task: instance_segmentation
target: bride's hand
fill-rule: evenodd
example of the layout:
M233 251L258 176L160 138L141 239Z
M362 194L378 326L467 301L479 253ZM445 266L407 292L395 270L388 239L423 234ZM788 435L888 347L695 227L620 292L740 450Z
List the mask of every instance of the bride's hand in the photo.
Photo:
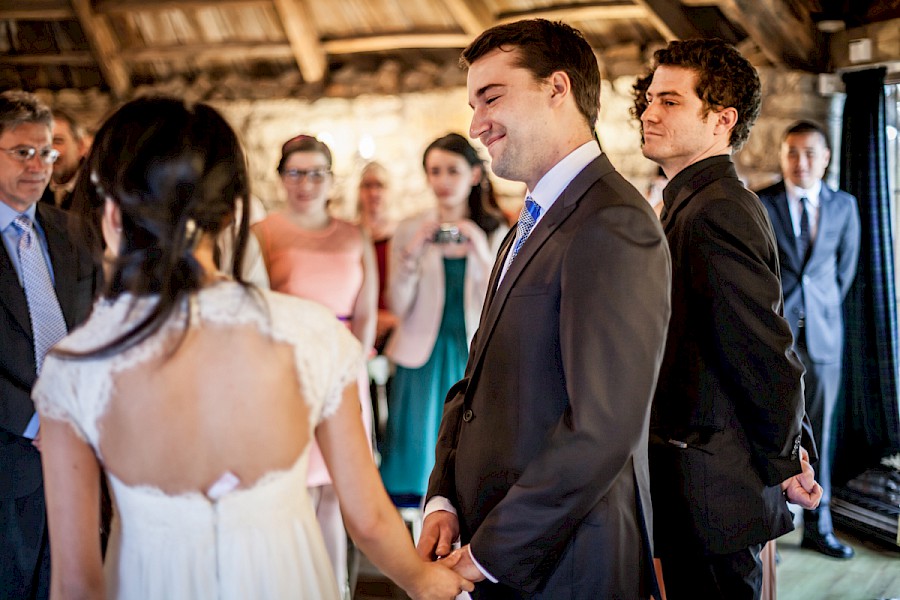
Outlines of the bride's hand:
M459 559L458 557L451 561L449 557L438 562L423 562L421 573L412 589L407 591L414 600L452 600L463 591L470 592L474 590L474 584L452 570L452 568Z

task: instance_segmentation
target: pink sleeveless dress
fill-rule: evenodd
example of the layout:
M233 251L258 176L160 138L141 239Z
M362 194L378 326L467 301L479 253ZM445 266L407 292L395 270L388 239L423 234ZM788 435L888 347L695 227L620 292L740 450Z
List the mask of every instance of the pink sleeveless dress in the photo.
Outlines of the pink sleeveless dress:
M273 213L255 226L259 230L263 252L266 259L271 289L317 302L327 307L340 319L348 324L363 281L362 259L364 239L359 226L334 218L324 230L307 230L296 225L281 213ZM310 454L308 483L310 487L331 484L331 479L317 444L313 441ZM372 409L367 376L363 370L359 377L359 393L364 427L371 440Z

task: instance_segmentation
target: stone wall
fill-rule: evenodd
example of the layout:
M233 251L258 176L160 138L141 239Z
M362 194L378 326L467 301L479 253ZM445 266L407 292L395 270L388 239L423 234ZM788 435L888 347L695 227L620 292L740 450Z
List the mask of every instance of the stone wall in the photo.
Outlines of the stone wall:
M275 172L282 142L302 132L320 136L333 150L336 181L332 204L336 214L349 218L355 213L356 189L360 169L370 157L384 163L392 177L393 209L397 217L407 216L434 202L427 188L421 163L423 149L434 139L451 131L467 134L471 115L465 88L458 86L443 90L392 95L363 95L352 99L324 98L311 102L300 99L213 102L238 131L246 147L252 175L254 192L270 210L283 203L283 188ZM828 124L833 132L839 132L842 95L823 97L818 94L816 75L768 68L760 70L764 97L762 113L744 149L735 156L740 174L753 189L778 179L778 150L782 131L792 122L800 118L813 119ZM643 192L657 167L641 155L639 125L630 115L632 75L603 81L598 137L612 161L623 175ZM111 107L108 97L98 93L81 93L68 90L54 94L41 93L51 104L64 107L76 113L93 129ZM494 179L506 211L516 213L521 201L524 185ZM482 156L489 158L482 147Z

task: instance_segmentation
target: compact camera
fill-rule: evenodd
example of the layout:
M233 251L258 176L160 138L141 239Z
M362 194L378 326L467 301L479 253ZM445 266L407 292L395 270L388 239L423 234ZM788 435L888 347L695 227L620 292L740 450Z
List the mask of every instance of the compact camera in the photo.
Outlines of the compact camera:
M441 244L462 243L466 241L466 239L460 232L457 226L447 223L439 225L440 227L435 233L432 239L433 243Z

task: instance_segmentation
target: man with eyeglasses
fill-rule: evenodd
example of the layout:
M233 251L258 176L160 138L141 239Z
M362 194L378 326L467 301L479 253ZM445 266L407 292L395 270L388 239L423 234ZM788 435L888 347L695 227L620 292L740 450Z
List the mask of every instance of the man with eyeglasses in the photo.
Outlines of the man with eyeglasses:
M39 425L30 394L45 354L52 345L87 316L99 279L88 252L68 239L66 213L39 201L47 185L59 152L52 147L52 115L50 109L32 94L20 91L0 92L0 233L3 243L0 252L0 596L21 599L40 599L49 597L50 560L39 444Z
M52 146L58 153L58 157L54 163L50 182L41 199L42 202L48 202L64 210L70 210L72 202L72 192L76 184L82 163L89 147L89 141L82 126L75 118L73 114L65 110L54 108L53 115Z

